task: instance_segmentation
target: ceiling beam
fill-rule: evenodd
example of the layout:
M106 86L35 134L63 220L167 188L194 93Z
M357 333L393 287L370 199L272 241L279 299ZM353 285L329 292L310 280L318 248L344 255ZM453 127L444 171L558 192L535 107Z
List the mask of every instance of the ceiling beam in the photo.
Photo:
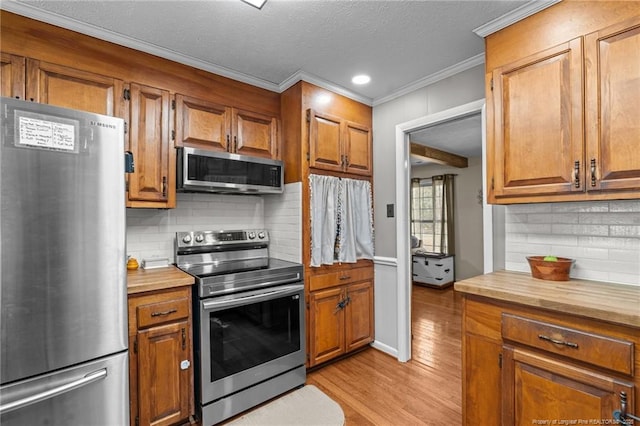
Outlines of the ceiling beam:
M411 142L410 145L411 154L427 158L431 161L441 164L443 164L459 168L464 168L468 167L468 159L464 157L419 144Z

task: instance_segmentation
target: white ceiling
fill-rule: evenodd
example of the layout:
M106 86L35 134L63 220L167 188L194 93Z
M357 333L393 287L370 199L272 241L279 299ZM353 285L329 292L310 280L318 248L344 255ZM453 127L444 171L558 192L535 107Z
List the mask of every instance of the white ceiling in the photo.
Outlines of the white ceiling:
M536 8L548 1L503 0L461 1L456 0L428 1L268 0L261 11L239 0L84 1L48 0L2 0L1 8L171 59L275 91L282 91L302 78L338 91L362 102L373 105L392 98L434 75L452 68L477 65L483 62L484 42L473 30L501 17L523 15L519 10ZM366 72L373 79L367 86L357 86L351 83L352 75Z

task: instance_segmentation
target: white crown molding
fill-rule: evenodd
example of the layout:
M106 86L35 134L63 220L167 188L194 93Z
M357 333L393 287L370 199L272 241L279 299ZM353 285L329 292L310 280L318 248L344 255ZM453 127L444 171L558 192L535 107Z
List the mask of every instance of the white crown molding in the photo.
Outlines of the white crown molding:
M474 33L483 38L500 30L523 19L562 1L560 0L532 0L524 5L489 22L473 30Z
M280 92L283 92L298 82L302 80L338 94L370 106L372 105L372 99L368 97L357 94L341 86L322 79L310 73L300 70L295 73L283 81L279 86Z
M408 85L402 87L398 90L389 95L374 99L373 104L374 107L382 104L442 80L484 63L484 52L451 66L435 73L420 79Z
M53 13L41 10L27 4L17 2L13 0L3 0L0 4L1 9L43 22L94 37L106 41L147 53L206 71L271 91L279 92L279 85L241 73L164 48L119 34L114 32Z

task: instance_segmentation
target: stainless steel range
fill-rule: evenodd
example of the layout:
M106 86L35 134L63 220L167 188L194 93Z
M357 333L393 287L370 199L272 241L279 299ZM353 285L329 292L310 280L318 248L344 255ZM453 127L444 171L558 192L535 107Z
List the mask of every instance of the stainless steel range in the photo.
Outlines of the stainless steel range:
M203 425L211 425L222 421L291 389L303 385L306 379L305 360L304 291L302 265L269 257L269 236L265 230L237 230L233 231L212 231L178 232L176 236L176 262L178 267L196 278L194 290L194 336L196 360L196 403Z

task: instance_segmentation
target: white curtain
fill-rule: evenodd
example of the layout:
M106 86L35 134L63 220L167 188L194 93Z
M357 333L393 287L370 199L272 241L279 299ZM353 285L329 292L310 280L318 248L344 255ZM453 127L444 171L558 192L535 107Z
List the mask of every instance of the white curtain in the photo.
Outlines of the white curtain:
M311 197L311 266L319 266L323 264L331 264L335 262L348 263L354 263L359 259L373 259L374 253L374 236L371 185L369 181L316 175L309 175Z
M319 266L323 264L333 264L334 258L335 243L337 234L337 219L338 211L337 207L338 197L338 189L339 179L330 176L314 175L309 175L310 196L311 234L311 255L310 266Z

